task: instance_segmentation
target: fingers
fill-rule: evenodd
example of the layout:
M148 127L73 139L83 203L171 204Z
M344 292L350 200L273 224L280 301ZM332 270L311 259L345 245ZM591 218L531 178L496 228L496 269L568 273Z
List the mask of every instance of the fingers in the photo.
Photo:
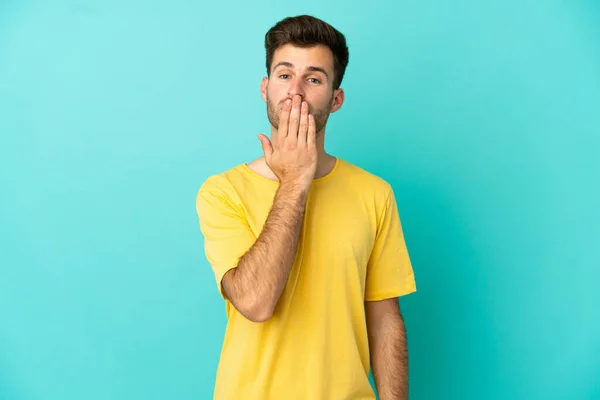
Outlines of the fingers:
M303 101L301 105L300 116L300 120L298 134L298 144L301 145L307 143L308 119L308 102Z
M280 117L279 123L278 134L279 138L284 138L287 136L290 113L292 107L291 104L291 100L285 100Z
M297 140L300 117L301 100L301 96L297 95L293 97L292 107L289 118L289 124L287 132L287 138L289 142L290 138L293 143Z
M314 146L316 139L316 127L314 118L312 114L308 114L308 123L307 142L308 146Z

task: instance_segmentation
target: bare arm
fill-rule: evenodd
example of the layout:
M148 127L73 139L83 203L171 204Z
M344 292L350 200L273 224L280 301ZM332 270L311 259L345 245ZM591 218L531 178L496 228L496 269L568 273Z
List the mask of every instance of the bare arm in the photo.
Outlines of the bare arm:
M408 399L408 357L406 331L397 298L378 301L366 302L366 309L367 325L373 375L380 400L403 400Z
M290 184L281 184L277 190L272 208L265 223L263 230L250 250L241 258L237 268L232 269L225 274L222 281L224 292L236 308L247 318L255 322L263 322L271 317L288 279L295 257L304 214L307 191L301 188L296 188Z
M295 96L293 102L285 103L281 111L278 132L274 134L272 143L265 135L259 135L267 164L279 180L280 185L275 195L272 207L261 233L254 244L240 260L237 266L226 273L222 281L224 292L239 312L254 322L263 322L271 317L287 282L295 257L306 204L306 198L316 172L317 162L317 151L315 143L316 129L313 116L308 113L308 103L302 101L301 96Z

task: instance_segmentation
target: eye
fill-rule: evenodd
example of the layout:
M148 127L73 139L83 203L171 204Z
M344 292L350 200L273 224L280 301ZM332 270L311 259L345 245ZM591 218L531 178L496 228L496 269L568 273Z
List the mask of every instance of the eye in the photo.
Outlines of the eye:
M289 77L289 75L287 74L283 74L279 76L280 78L285 79L285 77Z
M310 78L308 79L312 82L310 83L321 83L321 81L319 79L315 78Z

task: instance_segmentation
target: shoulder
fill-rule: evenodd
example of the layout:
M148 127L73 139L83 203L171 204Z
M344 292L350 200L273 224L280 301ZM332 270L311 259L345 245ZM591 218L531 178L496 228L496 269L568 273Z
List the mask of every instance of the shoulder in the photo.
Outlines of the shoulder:
M243 215L242 202L239 193L240 186L239 182L244 179L243 164L239 164L226 170L209 175L201 184L196 194L195 201L196 211L201 222L216 225L223 223L223 218L227 219L239 215Z
M372 196L387 198L392 192L392 186L387 180L376 174L354 163L340 159L340 174L344 179L345 182L350 185L355 186L360 193L368 194Z
M226 170L209 175L201 184L196 194L196 205L198 209L205 208L210 205L221 204L224 206L235 208L240 202L238 191L239 182L244 179L243 164L239 164Z
M209 175L200 185L199 192L220 192L229 193L234 189L237 182L244 178L243 164L238 164L226 170Z

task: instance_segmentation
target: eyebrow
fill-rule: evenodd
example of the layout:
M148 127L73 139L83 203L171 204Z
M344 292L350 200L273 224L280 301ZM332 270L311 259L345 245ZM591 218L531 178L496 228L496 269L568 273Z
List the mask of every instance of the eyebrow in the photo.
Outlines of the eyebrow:
M310 66L306 69L312 72L319 72L323 73L329 80L329 76L327 73L324 68L315 66ZM278 63L273 67L273 72L277 68L281 66L284 66L290 68L294 68L294 67L293 63L283 61Z

